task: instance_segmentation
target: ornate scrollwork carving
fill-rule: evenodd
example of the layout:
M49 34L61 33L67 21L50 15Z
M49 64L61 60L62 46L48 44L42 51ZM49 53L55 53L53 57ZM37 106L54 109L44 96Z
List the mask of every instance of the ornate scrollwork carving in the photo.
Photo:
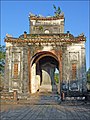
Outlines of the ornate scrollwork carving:
M70 61L78 61L78 53L77 52L74 52L70 53Z

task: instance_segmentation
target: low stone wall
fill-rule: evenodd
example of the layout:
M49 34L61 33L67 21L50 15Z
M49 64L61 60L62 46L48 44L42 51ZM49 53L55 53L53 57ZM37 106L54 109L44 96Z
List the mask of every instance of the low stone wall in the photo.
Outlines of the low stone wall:
M2 92L4 91L0 92L0 97L1 95L0 100L1 98L0 102L1 100L1 104L8 103L9 104L13 102L13 103L17 103L18 97L17 91L11 92Z

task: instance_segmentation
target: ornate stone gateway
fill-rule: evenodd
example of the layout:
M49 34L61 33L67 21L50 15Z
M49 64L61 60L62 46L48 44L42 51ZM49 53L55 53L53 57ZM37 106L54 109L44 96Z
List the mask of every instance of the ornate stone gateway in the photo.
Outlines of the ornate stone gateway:
M42 51L42 52L37 53L34 57L32 61L32 65L30 66L35 66L33 71L35 71L36 81L37 82L33 81L37 84L35 85L34 83L35 87L34 85L33 88L31 90L32 93L38 90L40 92L52 92L56 93L58 91L56 83L54 79L55 70L56 68L59 69L58 67L59 65L58 57L57 56L56 57L54 53L46 51ZM32 78L35 76L33 75L30 77ZM37 83L38 81L38 85Z
M64 14L61 13L58 17L42 17L38 16L30 15L30 34L25 33L17 38L15 38L8 35L5 39L6 45L6 55L5 76L5 86L4 86L7 91L12 92L13 90L17 90L19 94L20 94L24 93L25 95L29 93L34 93L38 91L41 92L52 92L56 93L58 90L58 93L65 92L66 95L68 95L72 92L76 92L80 94L82 94L87 91L86 86L86 71L85 52L85 48L84 44L86 40L85 36L82 34L76 37L73 36L70 32L64 33ZM54 79L54 75L56 67L58 69L59 73L59 81L58 86L56 83Z

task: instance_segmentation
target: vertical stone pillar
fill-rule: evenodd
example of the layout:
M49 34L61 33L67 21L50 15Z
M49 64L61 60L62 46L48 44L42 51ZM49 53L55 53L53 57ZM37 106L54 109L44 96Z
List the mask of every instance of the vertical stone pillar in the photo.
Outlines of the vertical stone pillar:
M6 48L6 52L5 65L5 73L4 76L5 74L4 83L4 89L5 91L9 91L9 48L10 47Z
M59 75L60 79L60 86L59 84L60 88L60 95L62 91L61 92L62 88L62 54L61 49L59 52L58 50L58 54L59 66L59 73L60 77Z
M86 92L87 90L86 83L87 79L86 74L86 61L85 52L85 48L84 45L81 49L81 53L82 65L81 63L82 67L81 66L82 71L81 69L82 75L82 92Z
M40 66L38 61L36 64L36 81L37 85L36 86L38 91L40 87Z
M23 79L22 84L23 82L23 88L22 89L24 94L27 95L25 94L29 93L29 88L28 83L29 85L28 72L28 47L27 44L24 48L23 46Z
M5 67L5 80L4 84L5 82L4 86L5 84L4 88L5 90L10 92L11 90L12 92L12 48L11 44L6 44L6 54Z
M35 93L37 91L36 88L36 63L34 63L31 68L31 93Z
M31 94L31 62L30 57L31 59L30 53L30 49L28 49L28 72L29 84L29 91Z
M14 90L13 93L14 102L16 103L18 98L17 94L17 90Z

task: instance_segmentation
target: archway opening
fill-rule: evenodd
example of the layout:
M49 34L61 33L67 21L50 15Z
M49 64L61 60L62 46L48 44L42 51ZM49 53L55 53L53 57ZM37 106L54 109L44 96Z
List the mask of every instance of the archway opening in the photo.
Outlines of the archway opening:
M40 54L42 55L38 54L38 55L33 61L32 67L34 63L35 65L36 63L35 67L36 65L35 70L35 77L36 75L35 80L36 78L35 82L36 81L35 83L38 83L37 91L42 92L51 92L55 93L59 92L59 88L58 90L60 84L59 73L60 75L59 70L59 69L58 65L59 67L59 63L56 57L51 54L47 54L49 53L45 54ZM58 72L58 81L56 75Z

